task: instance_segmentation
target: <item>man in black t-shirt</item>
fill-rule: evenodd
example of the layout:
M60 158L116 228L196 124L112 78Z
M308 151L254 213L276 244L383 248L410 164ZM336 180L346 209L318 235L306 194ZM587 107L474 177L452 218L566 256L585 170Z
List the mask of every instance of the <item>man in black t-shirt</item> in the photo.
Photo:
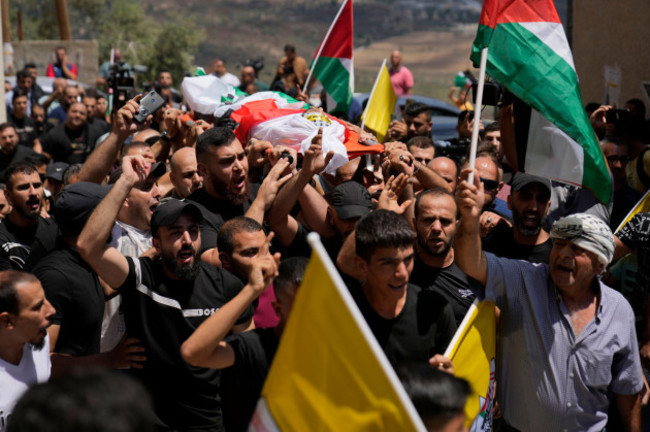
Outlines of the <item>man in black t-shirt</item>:
M409 284L409 279L413 266L415 235L406 221L395 213L382 209L372 212L357 223L355 235L357 256L355 260L363 281L360 286L352 286L351 291L352 295L391 364L396 366L410 362L428 362L444 370L453 369L450 360L442 355L457 330L452 307L441 294Z
M8 123L0 124L0 178L5 178L6 174L6 169L12 164L26 160L29 157L37 154L32 149L25 146L18 145L19 141L19 137L14 126Z
M181 350L184 360L195 366L222 369L222 387L224 422L227 432L246 431L253 413L272 362L283 330L291 310L297 289L301 282L308 263L308 258L298 257L283 260L278 267L278 273L272 283L276 298L272 305L279 319L277 326L264 329L258 329L226 337L228 330L233 324L233 320L237 316L260 295L264 287L260 285L257 291L243 289L239 295L202 324L182 346ZM269 245L269 236L256 257L250 275L259 278L259 266L267 265L272 268L274 263L268 251ZM262 285L269 285L269 279ZM270 270L263 274L268 277Z
M151 220L152 242L159 258L128 258L106 244L118 213L131 188L146 180L151 166L140 156L128 156L122 160L122 174L108 194L94 211L79 237L77 247L81 255L110 287L116 287L122 296L125 321L128 334L139 339L144 347L147 359L142 368L133 372L151 392L158 421L163 430L199 429L206 431L223 431L219 391L219 371L191 367L182 360L180 346L203 321L226 304L242 290L242 283L227 271L202 263L198 256L201 246L199 223L203 216L195 204L172 199L160 204L153 213ZM242 314L238 314L232 331L236 333L249 329L252 321L252 309L247 307ZM256 278L249 278L248 289L259 289L250 285L264 279L261 268ZM127 106L134 112L136 108Z
M93 183L79 182L70 185L61 192L53 206L53 214L58 223L61 235L57 248L39 261L32 273L40 279L47 296L56 310L51 320L52 324L48 329L52 359L52 369L54 374L63 372L72 368L92 366L116 368L139 367L144 358L134 339L125 340L112 352L100 354L100 337L105 298L104 290L96 274L80 256L75 246L78 235L94 209L108 192L108 188Z
M199 136L196 146L197 167L203 179L203 188L197 190L186 198L204 206L202 232L209 237L203 245L203 253L209 248L216 248L216 233L223 223L237 216L247 216L264 225L264 214L272 205L280 186L290 179L290 175L281 176L290 164L282 158L270 171L262 184L250 184L248 173L248 159L242 144L230 129L223 127L217 127L206 130Z
M513 228L503 224L498 225L483 239L483 250L505 258L520 259L536 263L548 263L552 247L552 241L547 231L542 228L548 214L551 203L551 185L550 180L521 172L517 172L511 180L511 193L508 198L508 208L512 210Z
M20 162L10 166L6 172L6 184L5 195L12 209L0 225L0 270L7 270L11 269L29 271L40 258L55 248L58 228L55 222L50 218L46 219L41 216L43 197L43 188L39 175L34 166L28 163Z
M27 114L28 102L28 94L21 90L15 90L12 97L13 103L13 108L9 115L9 122L14 125L14 128L19 137L19 145L25 146L31 149L34 149L34 142L38 136L34 120Z
M79 102L73 102L67 110L67 118L64 122L59 124L41 138L41 142L44 154L46 152L55 162L62 161L70 164L79 163L83 163L94 148L96 141L104 132L100 127L93 127L87 123L87 109L85 105Z
M471 280L455 265L453 243L458 221L458 214L454 196L445 190L439 189L429 189L421 193L416 200L414 211L415 215L414 221L417 237L417 248L414 266L409 282L427 290L431 290L441 293L450 303L454 312L456 324L460 324L475 298L474 294L471 289Z

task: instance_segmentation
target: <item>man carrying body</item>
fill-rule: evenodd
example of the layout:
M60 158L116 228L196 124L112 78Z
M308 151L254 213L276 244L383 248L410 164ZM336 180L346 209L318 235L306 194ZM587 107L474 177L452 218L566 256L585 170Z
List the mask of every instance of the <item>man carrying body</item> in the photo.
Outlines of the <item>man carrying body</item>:
M222 81L226 84L231 85L234 87L239 87L241 83L237 77L231 73L227 71L226 62L220 58L216 58L212 64L212 74L218 77Z
M215 431L223 430L218 390L219 386L219 372L187 367L180 354L180 346L201 323L241 291L243 285L235 277L220 268L201 263L198 254L201 247L199 224L203 216L198 207L192 203L171 199L159 205L150 219L153 245L160 259L126 257L106 244L111 229L122 204L134 185L145 180L150 167L141 156L130 156L123 159L121 176L91 216L79 237L77 246L83 258L109 286L116 287L121 294L127 332L141 341L147 358L142 369L134 372L150 391L154 402L155 412L163 429L196 429ZM253 310L247 309L232 329L234 333L249 329ZM259 277L255 281L264 280L259 268ZM248 289L258 290L256 286Z
M0 389L0 431L4 432L11 417L11 413L16 402L31 385L48 380L50 375L49 338L46 330L50 323L50 317L54 314L55 310L45 297L44 292L38 280L31 274L11 270L0 272Z
M628 302L618 293L598 281L597 277L611 259L614 251L614 240L608 226L596 217L586 214L574 214L556 221L550 234L554 240L549 265L499 258L480 250L479 217L484 197L483 188L475 172L474 184L464 181L458 186L457 201L461 217L461 225L455 238L456 262L463 271L485 286L485 298L495 302L501 311L497 347L497 394L504 420L511 427L524 431L570 430L579 431L602 431L608 420L609 397L614 398L628 431L641 431L640 393L643 383L632 310ZM472 170L468 168L462 171L465 179Z
M386 135L387 139L405 142L409 139L418 136L422 136L431 137L432 125L432 108L424 103L414 102L406 106L403 121L396 120L391 121Z

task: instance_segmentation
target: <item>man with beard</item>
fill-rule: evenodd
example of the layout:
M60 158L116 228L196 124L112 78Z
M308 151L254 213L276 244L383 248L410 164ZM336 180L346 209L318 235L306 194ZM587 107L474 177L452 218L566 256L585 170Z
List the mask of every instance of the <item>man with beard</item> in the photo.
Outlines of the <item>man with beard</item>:
M144 347L147 360L141 369L132 371L151 393L158 422L162 430L188 430L223 431L219 392L219 371L188 367L181 357L180 346L200 324L242 290L243 284L227 271L201 262L198 256L201 245L199 223L202 219L201 210L193 203L170 199L160 204L153 213L151 220L152 243L159 257L154 259L126 257L113 248L105 245L122 204L135 184L142 181L148 176L150 167L141 156L128 156L123 159L121 175L108 194L94 211L79 237L77 247L82 256L108 285L116 288L122 296L122 305L128 334L139 339ZM248 307L232 327L232 332L237 333L250 328L252 309ZM249 277L249 285L266 279L259 273L254 277ZM275 270L255 266L255 272L275 274ZM257 286L248 289L259 290Z
M502 224L497 225L483 240L483 250L504 258L521 259L535 263L548 263L553 244L548 232L542 228L549 210L551 202L551 185L550 180L521 172L517 172L511 180L511 193L508 198L508 207L512 210L513 227Z
M15 404L25 391L34 384L47 381L50 375L49 338L46 330L50 323L50 317L54 314L55 310L45 297L44 292L38 280L31 274L11 270L0 272L0 389L0 431L5 431Z
M14 163L26 160L29 157L36 155L34 151L28 147L19 145L19 136L17 133L14 125L8 123L0 124L0 177L4 177L6 175L5 171L7 167Z
M41 216L43 197L43 188L39 174L34 166L28 163L20 162L9 166L6 171L6 188L4 192L8 202L12 206L12 210L0 225L0 270L30 270L39 259L55 248L58 228L55 222L50 218L46 219Z
M67 111L67 117L65 121L59 124L42 137L41 141L43 152L50 156L53 161L63 161L69 164L79 163L83 163L86 159L88 155L93 149L97 140L103 133L100 129L91 127L87 122L87 108L83 103L75 102L70 105Z
M261 224L264 224L264 215L273 203L280 186L291 178L291 174L280 177L289 166L287 159L280 159L269 172L262 184L250 184L248 174L248 159L242 144L230 129L223 127L215 127L205 131L199 136L196 146L196 156L198 170L203 179L203 188L196 190L186 199L201 204L204 221L202 231L204 238L203 251L216 247L216 233L224 222L238 216L247 216Z
M430 189L421 193L416 200L414 224L416 231L417 247L413 270L410 277L409 282L425 289L440 292L449 302L453 309L457 326L462 321L475 296L470 288L470 279L456 265L454 261L454 251L452 247L458 221L457 209L454 196L450 193L441 189Z

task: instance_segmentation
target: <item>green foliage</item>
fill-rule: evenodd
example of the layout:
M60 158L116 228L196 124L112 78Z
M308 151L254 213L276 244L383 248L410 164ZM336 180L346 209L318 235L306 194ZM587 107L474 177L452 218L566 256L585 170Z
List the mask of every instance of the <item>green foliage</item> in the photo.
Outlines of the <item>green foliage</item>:
M192 17L168 17L154 20L147 12L143 3L130 0L68 0L68 9L73 39L96 39L99 49L99 64L110 59L110 49L120 47L125 60L132 64L144 64L150 67L146 79L154 79L157 71L163 69L170 70L177 85L181 81L185 70L189 70L199 45L205 38L205 31L196 29L196 19ZM55 7L53 0L23 0L10 3L12 41L18 39L15 17L18 10L22 14L24 38L28 40L55 40L59 38Z
M199 45L205 38L205 30L197 28L194 17L177 17L166 22L156 37L153 47L145 61L149 69L149 77L153 79L159 70L169 70L178 86L182 80L185 71L189 71L194 59L193 55L197 50Z

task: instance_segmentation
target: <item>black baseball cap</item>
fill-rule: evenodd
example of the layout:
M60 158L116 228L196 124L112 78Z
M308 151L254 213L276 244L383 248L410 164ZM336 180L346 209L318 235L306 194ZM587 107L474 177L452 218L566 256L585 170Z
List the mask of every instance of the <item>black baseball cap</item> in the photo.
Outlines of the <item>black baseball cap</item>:
M366 216L372 209L372 202L370 194L364 186L355 181L347 181L336 186L331 193L330 203L335 209L339 218L344 219L348 219Z
M54 162L47 167L45 178L48 178L62 182L63 180L63 175L65 171L69 165L64 162Z
M512 191L519 191L523 188L529 184L534 183L540 183L548 192L550 196L552 189L551 181L546 178L540 177L522 172L517 172L512 178L510 183Z
M166 165L162 162L157 162L152 165L147 179L157 179L166 173ZM109 184L115 184L120 177L122 173L122 169L123 168L119 167L111 173L109 177Z
M63 236L72 236L77 235L81 232L90 216L95 209L110 190L110 186L102 186L95 183L85 182L78 182L66 186L57 196L54 204L52 213Z
M156 235L158 228L162 226L167 226L172 224L177 221L181 214L185 213L191 215L195 220L198 223L203 220L203 216L199 207L191 201L180 200L173 198L169 198L161 201L160 203L154 211L151 218L151 231L152 235Z

